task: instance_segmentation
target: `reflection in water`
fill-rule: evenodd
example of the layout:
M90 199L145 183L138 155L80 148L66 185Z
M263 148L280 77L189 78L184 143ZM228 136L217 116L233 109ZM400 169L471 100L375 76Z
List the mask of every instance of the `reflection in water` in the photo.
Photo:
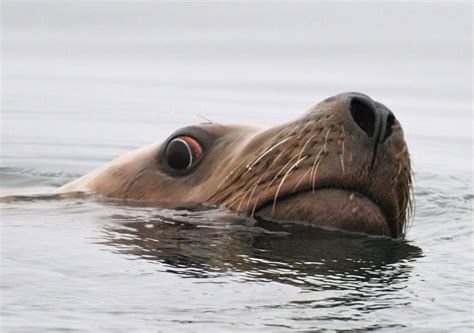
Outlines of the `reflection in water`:
M407 242L327 231L313 227L291 223L283 224L265 221L257 221L218 210L193 212L185 210L180 211L160 210L160 215L148 210L149 216L139 215L115 215L107 217L115 222L108 223L106 229L106 244L112 246L115 252L123 253L154 262L165 264L166 270L186 276L205 278L231 273L243 273L242 279L254 281L274 281L297 286L311 290L352 290L355 295L375 296L380 297L383 293L399 290L399 283L408 280L413 260L423 255L421 249Z

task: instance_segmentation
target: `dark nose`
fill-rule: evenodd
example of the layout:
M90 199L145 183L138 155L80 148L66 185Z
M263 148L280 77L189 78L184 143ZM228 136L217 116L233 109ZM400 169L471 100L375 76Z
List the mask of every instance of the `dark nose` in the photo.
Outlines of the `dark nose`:
M355 93L350 95L350 113L355 123L366 133L368 137L374 140L375 142L380 143L384 142L391 134L391 129L395 121L395 117L391 111L383 105L375 102L367 96L362 94Z

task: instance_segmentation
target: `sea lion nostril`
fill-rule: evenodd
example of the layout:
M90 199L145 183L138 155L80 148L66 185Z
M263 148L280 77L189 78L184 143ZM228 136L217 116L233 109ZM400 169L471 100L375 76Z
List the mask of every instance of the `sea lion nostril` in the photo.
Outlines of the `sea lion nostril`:
M350 109L351 115L356 124L371 138L374 136L375 129L377 120L377 116L375 106L371 102L359 97L353 97L350 104Z
M386 126L384 136L382 139L382 143L383 142L392 134L392 129L395 124L395 122L396 120L394 115L390 112L386 122Z
M374 140L374 143L381 144L391 135L393 126L395 125L396 121L395 117L391 111L382 104L375 102L366 96L362 95L363 96L355 96L351 98L350 105L350 111L352 118L357 125L366 133L369 138Z

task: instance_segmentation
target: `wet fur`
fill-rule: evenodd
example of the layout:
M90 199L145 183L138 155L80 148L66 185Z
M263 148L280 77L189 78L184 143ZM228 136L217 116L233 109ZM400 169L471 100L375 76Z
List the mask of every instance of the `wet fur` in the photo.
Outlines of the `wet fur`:
M400 238L405 234L413 207L412 174L409 155L400 124L396 121L390 129L392 133L385 142L376 146L347 114L349 100L340 94L318 104L297 120L272 128L263 130L249 126L202 124L182 131L203 131L209 142L205 155L199 166L187 175L177 177L164 171L160 164L160 159L163 154L164 144L154 144L126 155L59 189L61 193L73 191L89 191L120 199L136 200L169 204L206 204L212 206L224 206L235 212L258 217L260 211L266 211L266 217L278 216L282 211L284 216L301 216L303 206L309 209L309 203L305 202L301 205L283 205L284 199L301 196L302 200L312 201L306 194L328 189L340 190L365 196L378 206L388 223L391 237ZM347 210L347 202L330 203L337 212ZM311 202L312 205L324 206L325 202ZM330 226L331 211L326 219ZM372 210L371 214L380 214ZM378 234L386 235L385 231Z

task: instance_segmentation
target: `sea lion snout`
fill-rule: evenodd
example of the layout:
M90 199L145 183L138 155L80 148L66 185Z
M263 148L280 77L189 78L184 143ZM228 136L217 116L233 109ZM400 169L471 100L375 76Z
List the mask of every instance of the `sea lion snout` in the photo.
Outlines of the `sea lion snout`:
M218 192L211 198L211 202L228 207L233 210L264 219L302 221L320 226L350 231L397 237L403 236L411 208L411 170L410 161L402 129L392 112L384 105L363 94L350 92L337 95L327 99L316 105L296 120L264 131L248 143L248 148L239 157L240 163L226 175Z

